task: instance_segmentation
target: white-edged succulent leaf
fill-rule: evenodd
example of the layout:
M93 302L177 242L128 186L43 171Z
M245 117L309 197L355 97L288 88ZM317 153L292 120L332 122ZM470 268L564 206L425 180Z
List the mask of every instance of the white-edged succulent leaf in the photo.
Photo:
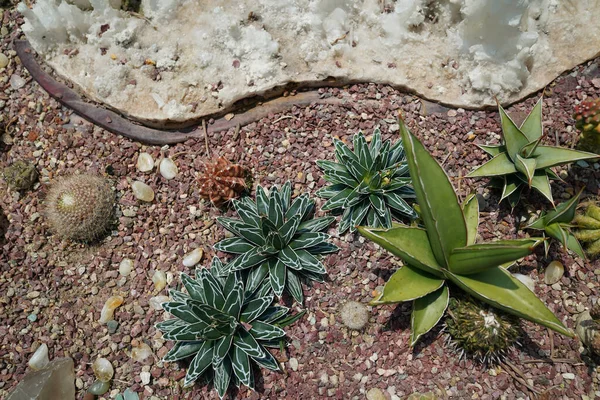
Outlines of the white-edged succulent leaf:
M223 265L216 256L212 261L210 270L203 268L197 268L195 280L185 274L181 275L184 285L191 295L175 291L170 292L175 300L164 303L163 308L176 318L157 323L156 327L163 332L163 339L177 341L162 361L172 362L188 358L192 359L186 374L184 385L189 387L212 366L214 373L214 386L220 397L224 396L231 382L244 384L253 389L254 383L251 360L259 365L272 370L278 370L277 362L265 347L283 339L285 333L281 327L291 319L286 316L290 310L285 307L272 305L274 296L269 282L258 283L252 290L246 290L244 277L252 274L231 273L226 277L217 276L223 272ZM260 281L260 276L254 279Z
M295 277L292 281L293 288L288 290L297 301L301 296L301 290L297 289L301 278L315 279L315 275L325 274L326 270L318 259L319 255L333 252L339 249L329 242L330 236L323 232L335 219L331 217L311 218L314 208L314 201L305 193L291 200L291 183L287 182L281 189L272 188L269 193L261 186L257 188L256 203L248 199L240 200L235 203L237 210L243 210L244 214L241 221L231 218L217 218L218 222L237 237L223 240L215 245L216 250L232 253L238 255L223 268L222 274L238 271L246 271L248 277L246 292L251 292L264 282L268 282L276 295L281 297L288 284L288 269L295 269ZM324 163L333 172L337 167L333 163Z
M353 136L354 152L340 140L335 140L335 153L337 161L320 160L316 163L324 172L324 179L333 185L318 190L317 195L328 200L321 209L325 211L335 211L343 214L338 229L340 235L349 229L353 233L358 225L364 225L372 227L391 227L392 218L411 220L416 218L417 214L405 199L414 198L414 194L410 189L410 178L401 139L392 146L390 141L382 141L380 129L375 129L370 145L361 131Z

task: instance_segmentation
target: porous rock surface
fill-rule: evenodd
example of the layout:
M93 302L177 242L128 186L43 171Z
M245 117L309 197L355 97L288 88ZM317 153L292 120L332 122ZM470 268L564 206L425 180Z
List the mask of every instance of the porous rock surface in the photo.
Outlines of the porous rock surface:
M27 21L23 29L33 46L58 73L72 82L90 98L102 102L132 118L153 126L176 126L191 125L207 115L223 114L235 108L236 101L253 96L271 96L282 92L285 87L341 84L359 81L390 84L411 90L426 98L463 108L476 108L495 104L495 96L503 103L514 102L542 88L563 72L600 53L600 30L590 29L600 18L600 8L595 0L562 1L552 0L401 0L269 0L224 2L216 1L143 0L140 14L119 10L121 1L79 0L38 0L31 10L23 2L18 8Z

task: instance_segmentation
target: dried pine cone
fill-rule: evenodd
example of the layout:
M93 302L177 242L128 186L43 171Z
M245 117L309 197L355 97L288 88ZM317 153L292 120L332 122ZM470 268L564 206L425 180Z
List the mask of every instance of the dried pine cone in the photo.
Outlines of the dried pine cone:
M220 207L228 201L238 197L248 186L247 181L249 174L248 169L238 164L233 164L224 157L219 157L211 162L205 163L203 172L198 179L200 186L200 195L210 200L213 205Z

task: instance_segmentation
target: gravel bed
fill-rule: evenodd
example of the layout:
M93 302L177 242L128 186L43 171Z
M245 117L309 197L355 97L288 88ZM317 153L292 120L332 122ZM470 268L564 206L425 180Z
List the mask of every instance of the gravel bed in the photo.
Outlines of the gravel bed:
M148 399L217 399L210 385L199 383L190 389L181 389L186 366L176 363L162 364L160 360L171 346L153 326L168 316L149 307L149 299L157 294L150 278L157 269L166 273L170 288L177 286L184 255L195 248L203 248L205 266L215 253L211 246L226 235L214 218L222 213L200 199L195 178L207 156L203 139L162 147L145 146L94 127L62 107L29 79L12 50L11 41L20 35L15 11L3 12L0 49L11 62L0 74L0 125L9 127L1 139L0 169L19 159L34 162L41 176L33 190L21 194L11 190L0 179L0 206L9 223L0 245L0 399L27 373L27 361L41 343L47 343L51 358L70 356L75 360L77 395L81 399L94 378L90 362L102 355L115 366L115 378L106 400L129 386ZM307 315L288 329L290 343L285 354L275 352L284 372L260 371L256 393L243 388L230 393L232 398L267 399L364 399L368 391L378 387L388 399L404 398L415 392L430 392L439 398L517 399L534 397L532 391L501 368L487 368L448 350L440 328L427 335L415 349L409 349L410 304L374 308L368 325L361 332L349 331L341 322L337 310L344 300L368 301L397 267L395 258L358 235L337 235L334 225L330 231L341 252L327 256L328 279L305 289ZM326 184L314 161L333 158L333 137L348 141L360 129L368 135L379 126L385 139L398 137L397 113L401 111L409 126L447 171L462 198L476 190L484 207L479 232L483 239L512 238L525 235L517 227L533 208L549 208L551 204L533 193L512 212L507 204L498 205L499 193L486 186L487 180L461 179L488 157L473 144L498 143L500 130L498 112L448 109L387 86L362 83L344 88L320 89L322 96L346 99L338 105L313 105L271 115L238 130L216 133L209 138L210 156L223 155L252 169L256 184L268 186L292 180L295 194L315 191ZM61 241L53 236L46 225L42 208L48 185L55 177L77 172L98 173L110 177L118 195L118 222L110 234L98 244L89 246ZM551 399L600 397L596 365L576 340L553 335L540 326L524 323L527 335L508 359L521 373L526 384ZM540 251L524 260L517 269L534 279L538 296L572 329L577 315L599 299L600 263L576 259L553 245L548 258ZM600 96L600 58L575 68L547 87L544 94L545 142L573 147L577 136L571 116L574 105L587 96ZM599 195L600 164L582 162L561 170L566 182L553 184L554 196L559 202L570 197L585 185L584 197ZM168 181L155 171L143 174L135 168L138 153L149 152L156 160L170 155L180 170L176 178ZM114 314L119 326L112 332L98 321L104 300L117 293L126 299ZM543 282L544 269L552 259L563 262L566 272L560 282L550 287ZM131 181L140 180L152 186L157 195L153 203L141 203L132 195ZM145 341L154 351L154 358L142 363L130 359L131 348ZM523 118L537 100L530 98L508 109L516 119ZM118 271L122 258L135 260L132 275L121 277ZM554 357L571 361L558 363L548 362L552 350ZM26 83L17 90L11 82L22 78ZM150 382L143 385L141 373L150 372Z

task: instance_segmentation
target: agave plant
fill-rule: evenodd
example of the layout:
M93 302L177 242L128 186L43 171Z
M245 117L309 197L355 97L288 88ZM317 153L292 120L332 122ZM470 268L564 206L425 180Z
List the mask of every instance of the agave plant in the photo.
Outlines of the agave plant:
M498 105L504 139L504 145L479 145L479 147L493 158L467 175L467 177L501 177L502 192L501 201L507 198L513 208L519 201L522 190L526 186L536 190L554 204L550 184L550 179L560 179L550 168L580 160L598 158L596 154L558 147L541 145L540 143L543 137L542 116L542 98L540 98L531 112L519 128L506 113L502 106Z
M579 242L570 229L572 225L571 223L575 217L575 213L582 190L578 194L568 201L559 205L554 210L543 214L524 228L542 230L547 235L559 241L564 247L569 249L581 257L585 259L585 254ZM546 255L548 252L549 244L547 240L544 243Z
M223 217L216 220L236 237L221 240L213 247L217 250L240 255L225 266L224 273L228 274L237 271L248 270L248 286L252 291L266 279L277 296L281 296L285 288L299 303L303 303L303 294L300 280L303 277L310 280L322 281L322 277L326 272L325 268L316 256L337 251L338 247L328 242L329 234L319 232L326 228L334 221L334 217L310 218L314 209L314 203L307 194L302 194L291 203L291 185L289 181L279 190L273 186L269 196L259 184L256 191L256 203L248 198L233 201L233 205L241 220Z
M211 367L214 371L214 385L220 397L224 396L231 381L254 388L254 382L251 361L267 369L277 371L279 366L276 360L264 347L276 345L278 340L286 335L279 325L283 317L288 313L289 309L281 306L272 306L273 296L268 286L264 285L253 293L249 293L240 273L231 273L226 278L222 277L223 266L220 260L214 257L210 269L202 268L197 269L195 280L182 272L181 278L188 294L171 289L170 296L174 300L163 304L163 308L176 317L159 323L155 326L163 332L164 339L176 341L175 345L165 356L163 361L171 362L193 357L185 377L184 386L190 386Z
M335 153L338 162L323 160L317 161L318 166L325 171L324 179L333 184L320 190L315 194L328 200L321 208L326 211L335 210L343 212L338 229L340 235L348 230L353 233L358 225L366 225L372 227L391 227L392 220L415 219L418 215L405 199L414 199L414 191L410 185L411 182L401 139L392 145L390 141L382 141L380 130L376 128L369 146L362 132L355 135L353 139L354 153L340 140L335 139Z
M445 282L449 281L475 298L503 311L542 325L568 336L573 335L530 290L501 265L528 255L543 239L526 239L504 240L488 243L476 244L479 208L476 197L471 195L461 207L450 181L444 171L423 146L400 121L400 129L406 149L409 168L425 228L395 224L389 229L358 227L360 233L402 259L405 264L393 274L378 297L372 301L372 305L413 301L411 345L437 324L444 314L449 300L449 290Z

